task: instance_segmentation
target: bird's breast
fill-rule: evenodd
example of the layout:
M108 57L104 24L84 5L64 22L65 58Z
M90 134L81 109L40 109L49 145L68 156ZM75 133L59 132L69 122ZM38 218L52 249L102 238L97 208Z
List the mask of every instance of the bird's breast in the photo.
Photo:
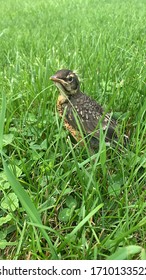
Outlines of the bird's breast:
M61 117L63 115L64 109L66 105L67 99L68 98L63 95L59 95L57 102L57 109Z

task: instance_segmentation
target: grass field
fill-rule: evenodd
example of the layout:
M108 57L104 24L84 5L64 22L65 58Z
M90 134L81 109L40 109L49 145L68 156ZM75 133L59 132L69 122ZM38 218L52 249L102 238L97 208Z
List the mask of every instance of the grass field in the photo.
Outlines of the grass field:
M146 259L146 146L146 9L145 0L121 0L92 0L73 0L45 0L9 0L1 1L0 18L0 146L1 153L0 168L0 259L7 259L142 259ZM105 146L103 138L100 147L93 160L89 153L71 139L56 111L57 90L48 78L61 68L75 69L80 76L82 90L93 97L106 109L113 112L119 120L122 135L126 131L129 135L129 145L121 152Z

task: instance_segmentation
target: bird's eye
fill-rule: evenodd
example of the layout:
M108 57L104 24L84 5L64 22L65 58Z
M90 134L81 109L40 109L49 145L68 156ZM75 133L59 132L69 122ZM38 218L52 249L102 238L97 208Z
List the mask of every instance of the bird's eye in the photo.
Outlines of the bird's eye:
M68 79L69 82L72 82L73 81L73 77L71 76L69 76Z

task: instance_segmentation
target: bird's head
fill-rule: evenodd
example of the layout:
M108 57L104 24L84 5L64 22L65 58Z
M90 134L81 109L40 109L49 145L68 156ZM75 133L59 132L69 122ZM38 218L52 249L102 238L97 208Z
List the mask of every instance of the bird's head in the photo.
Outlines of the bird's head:
M65 94L66 96L70 96L76 94L80 90L80 86L78 77L77 76L73 71L67 69L64 69L57 71L54 75L49 78L55 83L55 84L59 89L61 94Z

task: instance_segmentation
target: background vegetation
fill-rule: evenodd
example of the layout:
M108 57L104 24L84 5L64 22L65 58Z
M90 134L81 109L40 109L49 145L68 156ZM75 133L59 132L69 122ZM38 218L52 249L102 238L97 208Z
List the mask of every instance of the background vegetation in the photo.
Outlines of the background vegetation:
M0 111L0 146L1 150L0 173L0 259L146 259L146 239L145 235L146 227L146 178L145 174L146 160L146 129L145 125L146 95L145 83L146 73L146 9L145 0L134 1L104 0L73 0L34 0L9 0L1 1L0 18ZM95 155L93 160L89 153L77 144L73 143L67 131L64 130L62 122L58 116L55 106L58 94L49 77L61 68L76 69L81 76L82 90L94 98L108 110L112 110L119 121L121 129L121 135L126 131L130 136L129 144L122 152L105 146L104 139L101 139L99 151Z

